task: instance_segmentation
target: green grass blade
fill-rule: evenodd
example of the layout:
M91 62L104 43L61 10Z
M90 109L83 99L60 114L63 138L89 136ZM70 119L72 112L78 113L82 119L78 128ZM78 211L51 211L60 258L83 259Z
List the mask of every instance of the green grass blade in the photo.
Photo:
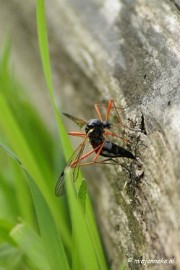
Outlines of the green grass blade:
M87 227L84 219L84 215L81 203L80 203L73 187L75 187L73 186L71 178L72 176L70 171L67 171L66 184L67 193L69 206L72 225L73 236L75 240L77 248L79 251L79 255L81 259L84 269L89 270L100 270L97 259L92 243L88 228Z
M47 31L45 13L45 1L43 0L37 0L36 5L37 30L38 34L39 46L41 57L42 64L46 81L51 101L55 115L58 128L58 130L60 141L64 151L64 154L67 161L72 154L73 150L68 137L67 135L67 131L65 130L64 125L61 119L55 103L54 96L52 77L51 72L51 68L49 55L48 44ZM79 174L78 181L77 179L76 183L77 189L80 185L81 181L81 174Z
M66 255L63 246L63 244L59 236L53 217L49 208L42 194L38 188L35 182L32 178L30 174L22 164L21 162L15 154L9 149L4 145L1 144L0 146L7 152L9 156L13 159L21 166L25 173L26 173L32 194L35 207L40 230L43 243L45 248L46 256L48 259L50 266L53 270L57 270L61 269L65 270L69 270L69 268Z
M87 191L87 184L85 180L84 179L81 183L78 193L78 197L82 207L84 214L86 211L86 207Z
M33 266L34 264L36 270L50 270L50 267L47 259L46 256L43 244L41 239L37 234L31 227L26 224L22 223L17 225L11 230L10 235L14 241L18 244L19 247L27 257L31 260Z
M0 243L1 241L6 242L13 246L17 246L16 245L15 241L11 238L9 234L13 226L6 221L4 220L0 220Z
M2 132L8 143L16 154L22 161L24 165L31 173L41 191L46 199L60 230L67 247L71 246L70 245L70 241L69 234L65 220L66 219L62 219L63 209L62 204L58 203L54 195L54 190L52 189L50 190L47 184L48 183L53 180L54 176L53 174L47 176L46 172L39 165L37 161L35 153L29 143L26 135L17 120L16 115L11 109L6 93L9 89L9 88L18 90L12 78L8 69L8 63L5 62L8 61L7 52L3 54L6 56L2 59L0 59L0 127ZM46 178L49 176L49 179Z
M22 252L20 252L18 248L7 244L2 244L0 247L0 270L17 270L24 269L24 266L22 262ZM25 268L28 269L30 268Z
M39 44L40 51L42 64L45 77L51 101L54 111L56 119L58 126L59 134L61 143L63 147L66 159L68 159L70 155L72 152L72 148L69 142L69 137L68 139L67 133L64 127L63 123L61 119L54 100L54 96L53 85L52 81L51 68L49 56L48 42L47 33L46 21L45 14L45 5L44 0L37 0L36 11L37 24L37 28Z
M39 44L40 51L41 55L41 59L44 73L49 92L50 93L51 101L53 101L53 86L52 82L51 69L49 55L49 51L47 37L47 30L45 16L45 4L43 0L37 0L36 5L36 12L37 28Z
M69 268L66 255L64 249L62 241L59 235L52 215L46 203L46 202L41 193L37 187L34 181L28 176L35 206L39 225L42 238L45 246L47 258L48 258L51 269L56 270L62 269L65 270L69 270Z
M36 226L36 220L35 213L32 201L32 197L30 192L29 187L26 180L25 181L25 176L22 170L15 162L11 160L10 165L12 169L14 183L13 186L13 191L15 195L16 193L15 199L17 204L19 215L28 223L34 226ZM8 196L10 200L11 198L11 194L8 193ZM23 193L23 197L22 195Z
M94 213L92 207L91 202L89 197L87 197L86 210L86 216L87 226L89 229L90 234L93 246L96 253L97 258L100 266L101 266L101 269L105 270L109 269L107 267L107 262L105 258L104 252L102 246L99 234L96 223Z
M83 269L89 269L93 270L98 269L98 265L100 265L102 270L106 270L107 268L101 244L93 214L91 204L89 198L87 198L86 208L84 198L85 197L80 198L81 203L81 204L86 212L85 216L82 215L82 210L79 206L79 202L70 188L67 193L68 200L70 211L73 230L73 239L75 238L77 242L77 249L80 250L80 258L83 258L83 261L87 268ZM69 144L69 140L63 124L56 107L53 94L53 86L52 79L50 62L48 48L48 44L46 23L45 14L45 7L44 0L37 0L37 26L38 32L39 46L41 54L41 59L46 80L52 104L55 114L59 132L60 138L64 151L66 159L70 157L72 153L72 148ZM81 265L77 254L74 254L74 269ZM76 186L79 186L81 182L81 174L76 182ZM82 241L80 240L81 230L77 227L82 228L83 232ZM87 254L85 250L89 250L91 255ZM87 260L85 263L85 259L87 255ZM80 197L81 197L81 189L80 191ZM69 184L67 184L68 189ZM88 237L84 239L83 237Z

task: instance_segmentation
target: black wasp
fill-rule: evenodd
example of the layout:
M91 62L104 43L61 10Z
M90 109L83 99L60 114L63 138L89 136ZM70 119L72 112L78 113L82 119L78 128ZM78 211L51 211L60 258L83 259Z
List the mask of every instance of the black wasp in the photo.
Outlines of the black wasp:
M99 109L99 105L95 103L95 109L100 119L91 119L87 121L75 117L68 114L64 113L64 115L74 121L81 128L85 126L85 132L70 132L67 134L74 136L78 136L83 138L83 140L79 146L76 149L68 161L64 169L59 177L55 188L55 192L56 196L60 196L64 194L65 189L64 180L64 173L66 168L69 167L73 169L73 180L76 181L79 171L80 166L83 166L93 164L119 164L115 158L122 157L133 159L137 159L131 152L120 146L110 141L106 140L106 136L111 136L118 137L122 139L126 142L129 140L122 138L115 133L109 131L113 124L108 121L109 116L111 109L115 109L117 115L119 120L120 124L124 126L119 115L117 108L113 100L111 98L107 107L106 115L106 119L107 120L103 121L102 116ZM87 153L83 155L83 152L87 141L89 141L93 149ZM95 156L91 162L80 163L80 162L93 153L95 153ZM100 155L106 158L101 161L97 161L97 160Z

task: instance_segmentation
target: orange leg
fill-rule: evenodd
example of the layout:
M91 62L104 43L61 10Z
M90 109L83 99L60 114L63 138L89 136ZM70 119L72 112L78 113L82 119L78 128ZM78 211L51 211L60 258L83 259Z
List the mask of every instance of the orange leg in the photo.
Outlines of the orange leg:
M95 162L100 154L105 143L105 141L104 141L101 146L98 147L100 147L97 153L96 154L95 158L92 160Z
M113 108L115 109L119 119L120 117L114 102L113 99L110 99L110 100L107 107L106 117L106 121L108 121L109 114L112 108ZM96 104L95 105L95 109L98 115L100 120L103 121L102 118L102 116L100 112L99 106L103 106L104 105ZM122 121L119 122L122 123Z
M117 137L121 139L125 142L127 143L129 140L126 138L121 137L114 133L110 132L104 132L104 135L109 136L109 135L112 136Z
M110 99L109 103L108 104L106 115L106 121L108 121L109 115L110 112L112 108L115 109L116 113L118 117L119 122L124 126L122 122L121 118L118 111L113 99Z
M110 111L112 107L112 99L110 99L110 100L107 107L106 116L106 121L108 121Z
M79 166L84 166L96 164L112 164L116 165L113 163L105 163L106 160L102 160L104 161L98 161L100 162L94 161L88 162L79 164Z
M106 114L106 121L108 121L109 114L111 110L111 109L115 109L116 113L117 113L118 117L119 118L121 119L118 111L119 110L123 111L125 109L121 107L117 107L115 104L114 100L112 99L110 99L108 105L100 104L96 104L96 105L98 108L99 110L99 107L103 107L107 109ZM121 121L120 119L120 123L122 123L122 119Z
M99 107L103 107L107 108L106 115L106 121L108 121L109 116L111 109L114 109L115 111L120 124L125 128L129 129L130 130L136 131L140 131L140 129L136 129L126 126L123 122L118 111L119 110L123 111L125 109L121 107L117 107L115 104L114 100L112 99L110 99L108 105L109 106L107 106L103 104L95 104L95 108L101 121L102 121L102 118ZM119 125L113 124L113 126L117 126Z
M94 163L94 165L99 164L103 164L118 165L122 165L122 164L118 162L111 158L106 158L108 159L105 159L101 161L93 161L79 164L79 166L93 165Z
M115 109L117 115L120 123L123 125L122 121L119 114L116 106L113 99L110 99L108 104L106 114L106 121L108 121L109 115L112 108ZM105 106L101 104L95 104L95 109L98 115L100 120L103 121L102 118L102 116L100 112L99 106L103 106L105 107L107 106Z
M95 104L95 109L99 117L100 121L103 121L102 116L99 109L98 104Z
M83 138L87 136L86 133L82 132L68 132L68 134L72 136L76 136L83 137Z
M101 150L102 145L104 145L104 143L102 144L97 146L97 147L92 150L84 155L80 158L74 161L70 164L71 167L75 167L77 164L79 162L89 156L93 153L100 148ZM100 153L99 150L98 152ZM98 158L97 154L96 155ZM95 158L97 159L96 156Z
M118 109L122 109L117 107L116 106L113 99L112 98L109 102L107 109L106 118L106 120L108 120L109 114L112 108L113 109L114 109L118 118L119 122L123 127L128 129L131 130L135 130L123 124L123 122L119 114Z

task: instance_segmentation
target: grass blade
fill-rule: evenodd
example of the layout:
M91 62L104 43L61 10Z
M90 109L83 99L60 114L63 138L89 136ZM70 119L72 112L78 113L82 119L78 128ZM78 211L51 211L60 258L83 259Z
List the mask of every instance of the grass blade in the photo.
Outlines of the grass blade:
M13 99L19 104L17 98L19 89L12 76L9 70L8 63L7 64L9 48L8 45L0 62L0 127L4 137L15 153L22 161L27 170L30 171L33 178L35 180L38 187L41 191L47 202L55 219L64 241L65 241L67 247L70 247L70 239L68 229L65 218L62 218L64 211L62 203L57 201L54 195L54 190L49 188L48 183L52 183L52 181L55 177L51 169L47 174L47 170L43 170L44 166L40 166L41 162L37 160L36 153L33 149L37 149L32 147L28 139L27 132L23 130L24 126L25 125L21 125L22 121L18 123L17 115L22 113L22 107L20 106L19 110L16 114L12 109L10 100ZM14 90L14 95L12 99L11 94ZM39 134L36 134L39 139L41 141ZM38 159L44 158L41 151L41 158Z
M17 225L11 230L10 235L18 245L19 247L27 257L31 260L33 266L34 264L36 270L50 270L50 267L47 259L42 241L35 231L29 226L26 224L21 223Z
M66 186L68 199L69 206L70 210L70 214L72 225L73 236L75 240L77 248L78 248L79 252L79 256L80 256L83 267L87 270L98 270L100 269L98 264L96 255L94 249L92 245L91 238L89 234L89 231L87 227L84 219L84 215L81 203L80 203L73 187L73 185L71 179L71 172L67 170Z
M8 154L8 155L18 163L24 171L28 179L28 182L32 193L34 204L35 207L40 230L43 243L45 248L46 256L48 259L50 266L53 270L57 270L61 269L65 270L69 270L69 268L66 255L64 249L63 244L59 236L53 217L49 208L42 194L38 188L35 182L28 171L26 169L16 155L9 149L4 145L0 144L0 148L1 146Z
M39 42L39 46L41 57L42 64L45 77L51 101L54 111L58 127L59 134L61 143L63 147L66 159L68 159L70 155L72 152L72 148L69 142L69 137L68 139L67 133L64 127L63 123L61 119L54 100L54 96L53 85L52 81L51 68L49 56L48 42L47 33L46 21L45 14L45 5L44 0L37 0L36 10L37 26L38 38Z
M81 265L83 269L88 269L92 270L98 269L100 264L100 269L107 270L106 262L104 256L93 213L91 204L87 193L87 203L85 203L85 199L84 194L87 192L80 190L80 199L82 207L81 206L75 195L70 182L67 182L67 195L70 211L72 225L73 231L73 239L76 243L77 248L80 252L78 258L78 254L74 254L74 268L77 269ZM41 59L43 67L45 77L47 84L52 105L54 110L58 128L61 143L63 147L66 160L71 156L72 152L72 147L70 146L68 137L62 121L59 116L59 115L54 99L52 78L48 47L47 31L45 15L45 4L44 0L37 0L37 4L36 8L37 12L37 26L38 32L39 46L41 54ZM76 183L76 187L80 186L81 180L82 178L80 174ZM87 212L83 216L82 208ZM79 258L82 259L83 263L80 263ZM81 186L81 190L86 187Z

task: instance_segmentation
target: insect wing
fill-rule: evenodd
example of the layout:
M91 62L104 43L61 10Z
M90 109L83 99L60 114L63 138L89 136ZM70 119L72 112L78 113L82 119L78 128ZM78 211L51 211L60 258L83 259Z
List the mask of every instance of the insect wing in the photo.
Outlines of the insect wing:
M55 194L57 197L62 196L65 192L65 186L64 179L65 169L64 169L59 177L57 182L56 185L55 190Z
M86 125L87 121L79 118L77 118L69 114L65 113L62 114L64 115L68 118L72 120L74 122L81 128Z
M73 153L69 160L68 161L64 169L58 179L55 188L55 195L58 197L62 196L65 192L65 178L64 180L65 175L65 171L68 167L71 168L72 168L73 172L72 171L73 179L74 183L77 179L79 174L79 168L80 166L78 161L82 155L84 150L85 144L83 143L81 143L76 149ZM77 161L77 165L72 167L71 164L73 161Z

